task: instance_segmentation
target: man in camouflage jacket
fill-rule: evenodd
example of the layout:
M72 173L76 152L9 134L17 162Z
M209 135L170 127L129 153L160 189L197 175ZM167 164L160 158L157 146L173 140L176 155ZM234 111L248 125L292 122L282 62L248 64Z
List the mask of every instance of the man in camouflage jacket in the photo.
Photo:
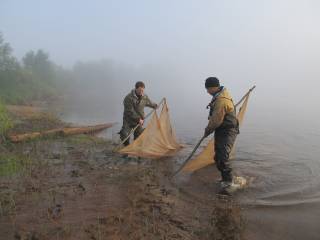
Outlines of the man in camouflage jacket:
M134 89L124 98L123 105L124 103L123 124L122 128L120 131L120 139L123 140L127 137L131 130L139 123L139 127L135 130L134 135L134 139L138 138L138 137L143 131L143 126L145 114L143 108L148 107L156 109L157 105L150 100L148 96L144 94L145 84L142 82L137 82ZM123 143L126 147L130 142L129 139Z

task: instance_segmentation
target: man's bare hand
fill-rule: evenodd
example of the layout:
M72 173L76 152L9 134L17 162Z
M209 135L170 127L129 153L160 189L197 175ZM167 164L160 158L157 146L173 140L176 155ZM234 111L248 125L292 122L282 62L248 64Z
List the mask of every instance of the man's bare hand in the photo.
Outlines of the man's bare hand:
M144 120L142 119L141 120L140 118L139 123L141 126L144 124Z

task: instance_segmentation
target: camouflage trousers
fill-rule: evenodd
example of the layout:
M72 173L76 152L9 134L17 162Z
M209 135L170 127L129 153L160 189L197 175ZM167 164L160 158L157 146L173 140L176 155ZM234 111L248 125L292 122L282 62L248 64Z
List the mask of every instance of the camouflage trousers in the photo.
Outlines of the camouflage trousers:
M121 141L123 141L130 133L133 128L135 128L136 125L129 125L128 123L124 122L122 127L119 133ZM144 129L143 128L140 124L139 127L135 130L134 135L134 139L136 139L140 136ZM124 143L125 147L126 146L130 144L130 138L128 138Z

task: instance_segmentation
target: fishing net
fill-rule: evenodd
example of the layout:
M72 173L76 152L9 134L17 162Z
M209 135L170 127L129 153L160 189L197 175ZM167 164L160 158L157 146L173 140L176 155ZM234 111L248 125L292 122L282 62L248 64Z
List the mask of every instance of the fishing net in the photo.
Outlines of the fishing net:
M155 110L145 129L141 135L133 142L129 145L123 148L118 152L134 156L154 158L158 158L174 154L177 150L181 148L181 145L177 142L175 134L171 124L170 119L168 107L166 102L164 99L161 112L159 117L158 114Z
M183 167L182 171L185 172L192 172L214 163L214 141L215 140L211 139L201 153L195 158L191 160ZM248 101L250 94L248 94L243 101L242 105L237 115L237 117L239 121L239 124L241 127L244 117L247 107ZM234 152L234 148L233 147L232 153Z

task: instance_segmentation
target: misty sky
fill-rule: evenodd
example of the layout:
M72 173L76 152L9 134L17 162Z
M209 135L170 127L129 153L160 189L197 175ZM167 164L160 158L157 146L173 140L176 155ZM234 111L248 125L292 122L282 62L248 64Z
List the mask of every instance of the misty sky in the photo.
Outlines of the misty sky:
M54 62L70 68L78 60L90 60L109 59L131 65L136 68L151 69L147 74L148 79L141 79L147 82L149 93L159 100L162 95L176 96L175 100L180 106L197 101L199 106L209 99L203 88L204 79L208 76L218 76L231 91L237 100L252 84L257 84L257 89L251 103L253 109L260 110L260 115L271 120L275 117L273 110L279 114L287 114L291 117L302 116L297 123L306 119L312 114L319 117L319 98L318 94L320 71L319 63L320 57L320 2L316 0L243 0L239 1L225 0L190 1L186 0L179 0L93 1L57 0L53 1L37 0L20 1L16 0L0 0L0 30L14 49L14 54L20 58L29 50L43 49L49 53Z

